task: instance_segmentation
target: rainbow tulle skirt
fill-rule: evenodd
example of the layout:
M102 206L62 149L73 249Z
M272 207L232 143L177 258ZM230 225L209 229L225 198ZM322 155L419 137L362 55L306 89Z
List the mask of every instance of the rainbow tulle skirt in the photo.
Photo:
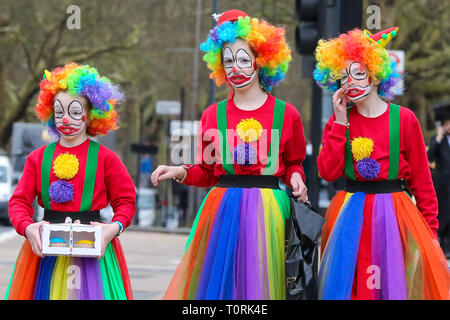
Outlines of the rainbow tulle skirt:
M6 299L15 300L73 300L120 300L133 299L130 280L124 255L119 239L115 238L108 244L103 258L86 258L63 256L48 256L40 258L34 254L28 241L24 242L16 262L6 294Z
M350 193L341 190L332 200L327 211L321 239L322 254L319 275L319 299L362 299L366 300L379 299L387 300L420 299L449 299L450 275L445 257L430 228L413 202L405 192L398 192L382 194L367 194L363 192Z
M164 299L205 299L209 300L254 299L285 299L284 244L284 224L290 213L290 204L287 194L283 190L264 188L237 188L213 187L205 198L199 210L186 245L186 249L166 292Z

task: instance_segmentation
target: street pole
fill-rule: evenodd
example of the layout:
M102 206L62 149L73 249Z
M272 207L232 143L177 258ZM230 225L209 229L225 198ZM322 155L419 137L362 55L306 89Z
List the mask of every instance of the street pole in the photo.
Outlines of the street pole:
M200 33L201 21L202 0L197 0L196 13L195 39L195 45L193 59L193 85L192 100L190 114L190 120L196 120L196 114L198 95L198 91L199 59Z
M140 184L141 168L141 154L139 151L137 154L137 167L136 188L137 190L136 195L136 211L134 220L136 225L139 225L139 209L138 205ZM139 106L139 121L138 140L138 144L141 145L142 144L143 128L143 113L146 102L146 100L144 100Z
M193 57L193 84L192 101L190 111L190 120L195 121L197 118L198 89L199 65L199 52L200 40L201 22L202 0L197 0L196 11L195 41L195 45ZM196 188L190 187L188 190L188 202L187 217L187 221L191 221L195 214L197 199L197 192ZM195 142L191 144L191 163L195 163L195 154L196 146Z
M170 163L170 165L172 165L170 157L171 142L170 133L171 133L170 128L170 116L166 116L164 120L166 133L166 159L165 163ZM168 209L172 208L173 207L173 203L172 186L173 180L170 180L168 184L167 185L167 205Z
M215 87L216 89L215 81L214 79L210 79L210 84L209 101L209 105L212 105L215 101ZM218 12L218 0L213 0L213 7L212 24L212 28L216 27L217 23L216 19L214 17Z

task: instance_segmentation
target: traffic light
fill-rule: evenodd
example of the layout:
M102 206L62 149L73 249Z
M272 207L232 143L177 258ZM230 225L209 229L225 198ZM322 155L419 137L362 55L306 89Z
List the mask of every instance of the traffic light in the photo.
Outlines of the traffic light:
M318 41L323 35L324 12L323 8L324 2L320 0L296 0L295 6L296 14L299 23L298 24L295 31L295 44L297 53L301 55L302 59L302 76L311 79L314 65L313 55Z
M296 50L301 55L311 55L313 54L318 41L321 35L321 30L319 20L321 13L321 0L296 0L296 13L299 23L296 28L295 35Z

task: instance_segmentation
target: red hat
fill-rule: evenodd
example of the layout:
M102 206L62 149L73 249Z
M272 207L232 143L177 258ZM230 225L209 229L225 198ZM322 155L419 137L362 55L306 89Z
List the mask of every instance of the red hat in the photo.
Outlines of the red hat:
M239 17L246 17L249 15L244 12L240 10L232 9L234 10L230 10L226 11L219 16L218 25L220 25L225 22L228 21L232 22L237 21Z
M371 34L368 30L364 30L364 33L369 39L383 48L397 35L398 27L393 27L382 31L375 34Z

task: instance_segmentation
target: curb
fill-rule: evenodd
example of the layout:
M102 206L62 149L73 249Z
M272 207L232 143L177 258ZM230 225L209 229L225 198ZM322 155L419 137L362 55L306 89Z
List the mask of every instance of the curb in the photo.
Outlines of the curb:
M130 225L126 230L136 231L141 232L153 232L160 233L181 234L189 234L191 230L191 228L184 227L182 228L176 228L170 229L163 227L156 227L152 226L146 227L140 227L136 225Z

